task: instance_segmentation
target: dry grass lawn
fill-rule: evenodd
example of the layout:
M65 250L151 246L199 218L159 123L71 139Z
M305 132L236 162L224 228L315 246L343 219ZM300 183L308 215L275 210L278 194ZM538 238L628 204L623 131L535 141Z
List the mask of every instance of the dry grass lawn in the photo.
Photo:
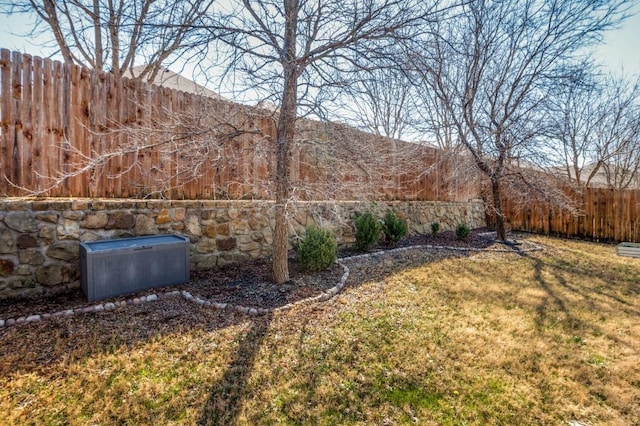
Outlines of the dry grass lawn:
M625 425L640 424L640 259L616 257L614 246L530 236L548 250L523 255L483 253L470 256L428 255L422 264L382 271L383 265L352 265L347 289L331 301L259 318L196 309L186 302L166 300L121 311L54 320L30 326L6 328L0 331L0 424L116 424L139 425L192 424L429 425L542 424ZM131 326L130 316L145 316L154 327L142 330Z

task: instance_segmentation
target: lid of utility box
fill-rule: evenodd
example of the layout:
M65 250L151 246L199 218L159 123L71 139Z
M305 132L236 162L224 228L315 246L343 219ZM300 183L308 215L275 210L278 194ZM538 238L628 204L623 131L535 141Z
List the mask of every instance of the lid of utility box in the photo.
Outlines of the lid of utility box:
M185 242L189 241L186 237L174 235L159 235L155 236L139 237L96 241L92 242L80 243L88 251L103 251L120 249L133 248L144 246L154 246L164 244L180 242Z

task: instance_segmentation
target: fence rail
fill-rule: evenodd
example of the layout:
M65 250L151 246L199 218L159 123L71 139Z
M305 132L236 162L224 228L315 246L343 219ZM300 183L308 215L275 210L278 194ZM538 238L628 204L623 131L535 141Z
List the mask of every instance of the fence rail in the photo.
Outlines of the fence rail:
M581 191L571 191L571 196L576 202L578 210L576 215L566 209L540 204L526 205L513 198L508 200L504 204L504 213L513 230L556 235L572 238L590 239L595 241L612 242L628 241L633 242L640 242L640 190L618 190L602 188L587 188Z
M273 179L275 138L274 112L240 105L224 100L187 93L128 79L116 80L113 75L3 49L0 53L0 196L20 196L29 195L87 197L164 197L176 199L270 199ZM291 181L295 196L301 199L345 199L464 200L476 197L477 189L451 172L455 164L435 149L375 136L338 124L299 119L297 126L299 137L292 149Z

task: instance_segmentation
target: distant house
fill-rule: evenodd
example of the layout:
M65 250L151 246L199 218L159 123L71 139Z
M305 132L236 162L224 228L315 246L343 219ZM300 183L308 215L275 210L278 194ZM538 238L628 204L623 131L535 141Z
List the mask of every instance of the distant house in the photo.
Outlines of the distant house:
M614 164L604 163L599 167L591 178L588 186L598 188L610 188L635 189L640 189L640 170L635 171L622 168ZM596 163L589 163L582 167L580 173L580 181L583 185L587 181L597 165ZM571 181L575 182L576 177L573 169L568 170L564 167L557 167L553 169L555 174L559 176L565 177L569 176Z
M165 69L160 71L152 82L152 84L177 90L218 99L225 99L215 92L203 86L168 69ZM137 66L126 72L125 72L124 76L130 78L136 78L142 71L146 67L142 66Z

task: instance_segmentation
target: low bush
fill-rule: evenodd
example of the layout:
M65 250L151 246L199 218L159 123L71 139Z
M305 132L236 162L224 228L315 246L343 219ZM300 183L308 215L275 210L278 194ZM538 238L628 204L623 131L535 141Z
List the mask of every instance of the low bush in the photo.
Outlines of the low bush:
M294 247L303 269L310 271L318 271L326 269L336 261L337 255L337 241L333 234L329 231L310 226L306 228L305 237Z
M439 222L434 222L432 223L431 224L431 231L433 236L436 236L437 234L440 230L440 226Z
M390 244L396 244L403 238L407 235L408 231L407 223L405 219L400 218L396 213L391 210L387 210L382 223L382 229L385 236L385 241Z
M468 225L463 223L461 223L457 225L456 230L456 237L461 240L462 240L466 239L469 235L470 233L470 229Z
M357 215L354 220L356 231L355 239L356 238L355 246L358 251L367 251L377 244L380 238L382 227L379 221L374 216L371 212L365 212L367 213Z

